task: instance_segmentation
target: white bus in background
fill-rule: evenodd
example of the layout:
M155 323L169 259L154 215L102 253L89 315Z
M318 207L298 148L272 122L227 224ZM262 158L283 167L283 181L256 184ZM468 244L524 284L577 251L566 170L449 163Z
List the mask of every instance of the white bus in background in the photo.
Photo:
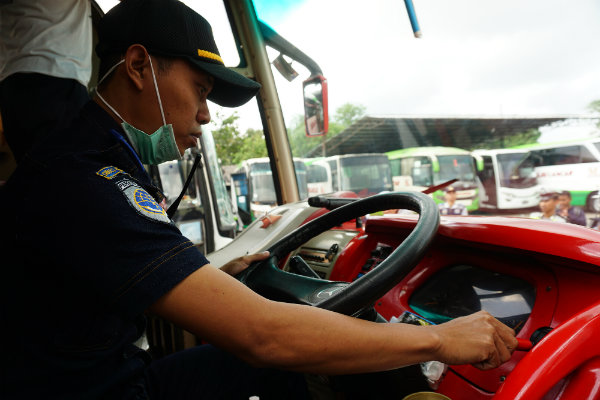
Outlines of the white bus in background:
M493 150L476 150L471 153L478 164L477 173L481 185L479 191L479 205L481 209L510 210L523 209L537 207L539 203L539 197L543 189L536 177L533 160L529 151L514 149L495 149Z
M237 210L246 225L252 220L261 217L277 206L277 199L270 162L269 158L254 158L243 161L237 171L231 174L232 184L231 188L236 198ZM294 158L294 164L300 199L306 199L308 196L307 181L307 171L306 166L302 160ZM250 215L245 218L242 216L244 212Z
M391 191L393 186L389 161L386 155L382 153L366 153L362 154L354 154L338 155L321 158L305 159L308 171L308 191L310 196L341 191L352 191L360 197L364 197L384 191Z
M519 146L515 148L530 150L538 182L543 188L555 190L568 190L573 198L571 204L584 207L591 211L600 212L600 203L597 198L600 188L600 138L546 144L538 144Z
M460 148L436 146L429 147L417 147L395 150L386 153L390 161L393 178L393 191L409 190L422 191L428 187L438 185L453 179L459 179L453 184L457 194L457 203L463 204L469 212L479 209L478 186L475 162L469 151ZM442 190L438 190L431 195L437 203L444 203L444 195Z

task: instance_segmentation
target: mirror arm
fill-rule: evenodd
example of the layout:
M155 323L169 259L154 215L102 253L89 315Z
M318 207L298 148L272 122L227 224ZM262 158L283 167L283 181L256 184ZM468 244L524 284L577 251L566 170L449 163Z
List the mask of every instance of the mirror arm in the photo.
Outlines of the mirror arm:
M310 71L311 77L317 75L322 75L322 71L318 64L311 58L292 44L282 37L275 31L265 23L259 20L258 23L265 42L268 45L274 49L287 56L306 67Z

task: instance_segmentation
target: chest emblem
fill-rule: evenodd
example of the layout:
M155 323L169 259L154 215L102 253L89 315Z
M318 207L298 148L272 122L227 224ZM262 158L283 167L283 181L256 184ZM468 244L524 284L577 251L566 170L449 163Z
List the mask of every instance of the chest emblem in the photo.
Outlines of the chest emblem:
M124 171L121 170L113 166L108 166L103 168L96 172L96 174L107 179L111 180L118 175Z

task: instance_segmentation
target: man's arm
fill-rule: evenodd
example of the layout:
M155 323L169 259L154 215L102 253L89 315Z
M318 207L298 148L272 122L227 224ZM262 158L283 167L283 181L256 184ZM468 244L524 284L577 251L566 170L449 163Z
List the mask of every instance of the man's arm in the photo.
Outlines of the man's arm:
M260 296L232 277L210 265L205 265L180 283L153 305L151 311L196 334L211 343L229 351L253 365L273 367L313 373L336 374L381 371L430 360L437 360L451 364L471 363L481 369L493 368L508 360L517 344L513 331L486 313L482 312L433 327L423 327L404 324L384 324L369 322L313 307L271 301Z

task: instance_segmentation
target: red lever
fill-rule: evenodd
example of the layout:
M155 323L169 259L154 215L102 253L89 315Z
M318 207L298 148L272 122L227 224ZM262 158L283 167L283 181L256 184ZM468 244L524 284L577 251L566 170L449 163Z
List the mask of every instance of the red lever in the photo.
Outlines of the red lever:
M533 346L533 345L530 340L517 338L518 342L518 344L516 350L521 351L526 351L530 350Z

